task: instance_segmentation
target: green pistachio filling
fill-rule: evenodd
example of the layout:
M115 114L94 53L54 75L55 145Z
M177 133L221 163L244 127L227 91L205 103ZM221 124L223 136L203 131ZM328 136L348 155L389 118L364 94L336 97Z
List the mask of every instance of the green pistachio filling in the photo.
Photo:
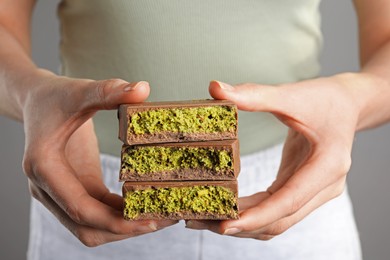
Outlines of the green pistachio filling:
M234 107L224 106L213 106L209 107L184 108L170 109L163 109L149 110L136 113L131 116L129 127L129 134L135 134L139 135L146 134L152 134L160 132L172 132L195 133L209 133L224 132L228 131L233 132L236 128L236 110Z
M232 191L224 187L216 186L193 186L191 187L177 187L139 190L126 193L124 199L125 204L124 213L125 218L130 219L134 219L139 215L145 213L156 213L164 215L177 212L205 213L222 214L220 215L231 214L237 211L237 203L235 195Z
M211 148L187 147L136 147L128 148L126 152L122 156L122 170L126 172L135 172L140 175L151 173L164 172L182 169L198 169L200 168L209 170L220 171L233 169L232 155L230 151Z

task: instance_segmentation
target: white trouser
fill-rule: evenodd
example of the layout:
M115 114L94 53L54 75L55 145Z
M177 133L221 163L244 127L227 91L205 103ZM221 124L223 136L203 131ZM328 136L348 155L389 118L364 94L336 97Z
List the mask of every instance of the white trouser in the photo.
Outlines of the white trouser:
M183 222L157 232L92 248L85 247L43 207L40 203L33 199L31 209L30 239L28 253L28 260L79 260L104 260L108 259L117 260L142 260L177 259L196 260L203 259L222 260L237 259L244 260L248 259L277 260L306 260L332 259L355 260L361 259L360 244L349 197L346 190L341 196L325 204L300 222L281 235L269 241L262 241L217 235L208 231L200 231L185 229ZM267 188L275 178L280 161L282 144L260 152L241 157L241 171L239 179L240 196L248 195ZM121 183L117 181L119 172L120 160L111 156L101 155L105 184L114 192L121 194Z

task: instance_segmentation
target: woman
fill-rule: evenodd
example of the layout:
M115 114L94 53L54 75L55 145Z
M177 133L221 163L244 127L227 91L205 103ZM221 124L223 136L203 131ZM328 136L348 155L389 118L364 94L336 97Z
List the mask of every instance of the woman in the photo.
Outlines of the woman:
M26 148L23 165L30 184L31 194L42 204L33 201L29 259L73 258L92 259L122 258L147 259L152 258L259 259L360 259L360 249L347 194L344 190L346 174L350 166L350 155L355 131L387 123L388 75L387 9L390 4L380 1L355 0L359 20L362 72L336 75L328 78L316 78L319 69L317 60L321 42L317 0L287 1L252 1L240 4L235 1L192 2L188 1L166 2L145 1L63 0L59 9L61 24L61 51L64 76L58 76L34 66L29 54L29 24L34 1L3 0L0 24L0 35L3 48L0 49L1 93L0 111L5 115L24 122L26 137ZM121 103L141 102L146 99L163 100L208 98L207 85L210 80L209 91L213 98L233 100L245 112L240 114L240 135L243 165L240 176L241 212L240 220L219 222L189 221L185 225L191 229L208 229L217 234L187 230L172 221L149 221L129 222L122 219L117 179L118 158L100 153L115 155L119 150L115 132L116 114L96 111L115 109ZM281 143L285 135L285 127L264 111L270 112L289 128L281 158ZM77 240L88 246L100 246L92 249L83 246ZM97 139L91 117L95 120ZM72 233L62 228L57 219ZM122 80L105 80L110 78L122 78ZM146 234L173 225L161 231Z

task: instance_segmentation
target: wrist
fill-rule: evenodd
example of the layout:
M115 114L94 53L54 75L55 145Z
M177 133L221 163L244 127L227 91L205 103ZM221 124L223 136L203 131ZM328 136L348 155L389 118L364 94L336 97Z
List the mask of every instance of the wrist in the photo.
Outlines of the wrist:
M20 73L18 74L24 76L15 77L14 79L10 79L7 83L9 87L7 89L9 100L7 108L9 111L5 114L8 116L23 122L23 113L27 99L37 88L42 85L41 82L46 78L56 75L48 70L37 68L36 67Z
M384 123L390 120L390 82L383 78L374 74L366 72L358 72L356 73L344 73L335 76L344 87L346 87L351 94L354 101L357 107L358 113L358 119L356 127L357 131L375 127Z

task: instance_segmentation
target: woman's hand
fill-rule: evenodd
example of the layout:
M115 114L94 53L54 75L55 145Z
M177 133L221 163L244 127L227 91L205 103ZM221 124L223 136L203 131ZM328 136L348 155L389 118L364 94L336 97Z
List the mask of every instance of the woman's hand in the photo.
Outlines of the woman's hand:
M91 118L98 110L115 109L122 103L134 103L141 102L146 99L149 93L149 86L147 82L138 82L130 83L117 79L97 81L59 77L45 71L39 71L38 75L29 82L32 86L26 96L23 108L23 118L26 137L26 144L23 164L25 172L29 179L30 188L32 195L54 214L81 242L88 246L95 246L105 243L151 232L175 223L171 221L124 221L122 211L122 198L110 192L102 182L98 146Z
M239 109L256 112L269 112L273 114L290 128L283 152L281 165L276 179L267 190L239 200L240 210L240 219L219 222L199 221L187 221L187 227L197 229L207 229L222 234L266 240L282 233L309 214L318 207L339 195L343 192L347 174L351 164L351 151L355 132L359 122L362 104L360 98L365 89L360 87L362 81L367 81L368 76L361 74L342 74L333 77L317 79L275 87L256 84L244 84L233 87L224 83L214 81L210 83L210 93L214 98L231 100L237 104Z

